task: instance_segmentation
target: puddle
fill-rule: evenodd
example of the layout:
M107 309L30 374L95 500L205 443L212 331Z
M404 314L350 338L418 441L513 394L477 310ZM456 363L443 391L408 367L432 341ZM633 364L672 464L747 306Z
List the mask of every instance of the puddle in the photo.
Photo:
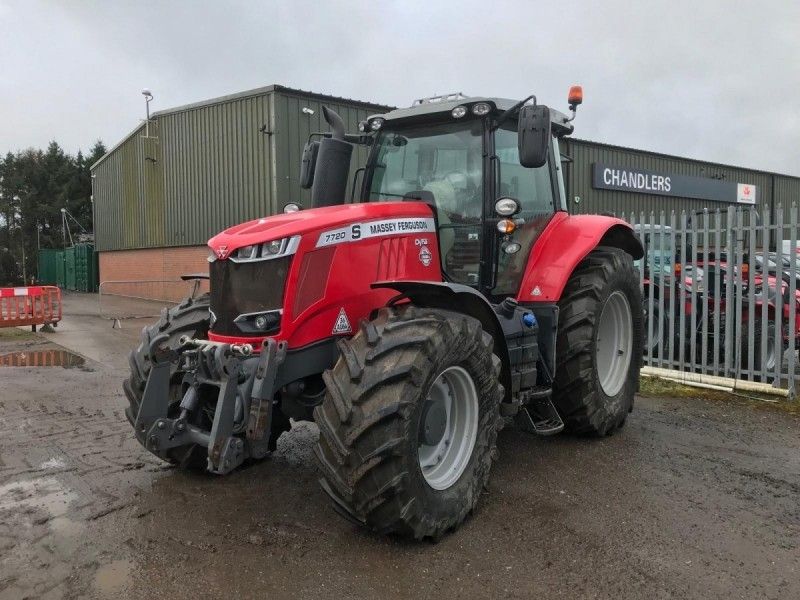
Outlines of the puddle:
M65 350L38 350L36 351L20 351L0 355L0 367L62 367L67 368L83 366L86 360L78 355Z
M11 511L25 513L30 509L39 509L43 511L51 518L62 517L67 513L70 503L78 497L75 493L63 487L59 481L52 477L31 480L12 482L0 486L0 512Z
M95 574L94 583L96 589L102 598L118 598L120 593L130 586L131 580L132 563L128 560L123 559L121 560L116 560L108 564L99 567Z

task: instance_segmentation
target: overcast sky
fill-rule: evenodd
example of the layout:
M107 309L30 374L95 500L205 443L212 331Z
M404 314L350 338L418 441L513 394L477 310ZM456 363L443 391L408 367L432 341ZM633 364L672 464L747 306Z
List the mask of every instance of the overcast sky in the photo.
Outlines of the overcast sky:
M147 1L52 2L0 0L0 152L43 146L54 139L71 152L89 147L98 138L110 147L136 126L144 111L142 87L153 89L155 110L276 83L318 92L400 106L408 106L415 97L451 92L521 98L533 92L543 102L565 110L567 88L576 82L584 85L585 101L576 120L576 137L707 160L800 175L800 3L796 0L745 2L723 1L555 1L538 2L470 1L255 2Z

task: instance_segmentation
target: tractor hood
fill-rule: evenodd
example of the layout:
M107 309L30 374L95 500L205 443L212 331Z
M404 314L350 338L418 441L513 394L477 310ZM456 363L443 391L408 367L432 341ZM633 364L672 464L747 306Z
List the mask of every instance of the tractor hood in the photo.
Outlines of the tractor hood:
M227 229L209 240L208 245L219 259L225 259L234 251L243 247L286 238L298 235L316 234L343 227L347 225L378 220L411 217L432 218L432 209L426 203L405 201L403 202L379 202L341 205L302 210L297 212L266 217L243 223Z

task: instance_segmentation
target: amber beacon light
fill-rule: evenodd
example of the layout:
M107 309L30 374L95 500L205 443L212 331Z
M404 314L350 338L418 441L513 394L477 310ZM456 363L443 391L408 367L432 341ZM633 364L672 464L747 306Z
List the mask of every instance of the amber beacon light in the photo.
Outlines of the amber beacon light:
M583 90L581 85L575 85L570 87L568 95L568 103L573 111L578 105L582 104L583 98Z

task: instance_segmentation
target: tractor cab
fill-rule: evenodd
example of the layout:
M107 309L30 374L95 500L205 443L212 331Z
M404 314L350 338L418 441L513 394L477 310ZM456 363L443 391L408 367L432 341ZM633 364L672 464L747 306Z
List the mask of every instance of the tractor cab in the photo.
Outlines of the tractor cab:
M360 199L365 202L421 201L430 205L436 219L442 273L445 280L474 287L489 297L497 298L517 294L533 244L557 211L567 211L558 143L558 138L571 134L574 111L583 98L579 87L571 89L569 98L573 118L539 104L534 96L518 101L499 98L471 97L455 94L417 100L411 107L373 116L359 124L361 136L346 136L346 141L370 145L370 154L361 180ZM323 144L338 141L324 138Z
M412 107L374 116L362 124L362 130L376 132L363 182L361 198L370 202L406 200L422 201L432 205L436 216L443 276L450 281L476 287L489 296L504 296L517 293L532 244L555 213L566 208L557 138L573 132L567 116L540 105L531 97L522 102L498 98L468 97L456 94L450 96L419 99ZM533 164L522 165L525 158L534 158Z

